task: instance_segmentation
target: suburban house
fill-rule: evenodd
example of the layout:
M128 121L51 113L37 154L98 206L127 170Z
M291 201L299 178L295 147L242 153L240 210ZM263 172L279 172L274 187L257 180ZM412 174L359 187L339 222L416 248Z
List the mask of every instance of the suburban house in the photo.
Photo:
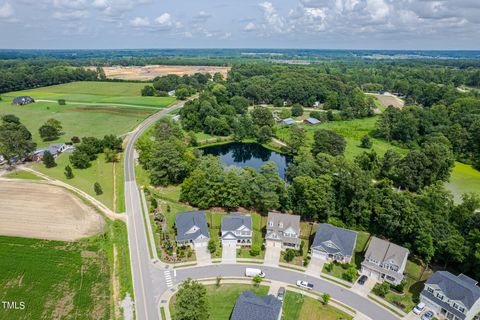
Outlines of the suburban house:
M300 215L295 215L285 214L273 212L269 212L267 224L266 229L266 236L265 238L267 246L296 249L299 249L301 241L299 237L300 237Z
M463 274L456 276L446 271L436 271L425 283L424 288L420 295L421 302L425 303L428 308L432 309L441 319L462 320L476 320L480 319L480 288L477 284L477 281Z
M351 261L356 243L357 233L353 231L331 225L332 224L320 224L317 229L311 249L311 257L315 257L330 261L336 261L342 263L348 263Z
M34 161L41 161L43 158L45 152L48 151L51 153L54 158L56 158L60 153L68 151L73 150L74 147L71 145L69 145L61 143L62 144L52 144L45 148L38 149L32 154L31 159Z
M13 99L12 104L17 105L26 105L32 103L36 102L35 101L32 97L28 96L20 96Z
M317 119L312 117L310 117L306 119L303 122L306 124L315 125L320 124L320 120Z
M246 291L241 294L237 300L230 318L230 320L280 320L281 314L282 302L272 295L264 296L258 296L250 291Z
M282 125L294 125L296 123L294 119L290 118L285 118L287 119L283 119L279 121L279 124Z
M240 213L233 213L223 217L221 225L221 236L222 246L234 245L237 246L247 245L251 245L252 241L252 222L251 215L249 214L244 215Z
M382 281L386 280L396 285L401 283L404 277L403 273L406 265L409 253L409 250L405 248L385 240L374 237L373 236L365 255L365 258L361 265L361 273L366 275L378 281Z
M193 245L196 247L203 247L208 245L209 238L209 231L204 211L196 211L192 212L179 213L176 216L175 224L177 233L176 238L177 243L183 245Z

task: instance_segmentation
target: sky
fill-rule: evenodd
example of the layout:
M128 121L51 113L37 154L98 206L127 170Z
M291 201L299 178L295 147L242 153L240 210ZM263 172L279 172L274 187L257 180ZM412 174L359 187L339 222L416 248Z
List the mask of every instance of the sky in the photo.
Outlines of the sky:
M480 49L480 0L17 0L16 0L0 0L0 48L31 49L103 49L140 48L287 48L350 49L469 50Z

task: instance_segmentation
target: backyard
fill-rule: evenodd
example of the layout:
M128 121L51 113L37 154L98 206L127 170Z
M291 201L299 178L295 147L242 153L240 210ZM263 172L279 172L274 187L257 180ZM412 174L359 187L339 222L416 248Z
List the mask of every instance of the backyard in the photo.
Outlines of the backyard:
M285 297L283 308L282 320L319 320L317 319L326 320L351 320L353 317L329 305L325 305L320 301L297 292L287 291Z

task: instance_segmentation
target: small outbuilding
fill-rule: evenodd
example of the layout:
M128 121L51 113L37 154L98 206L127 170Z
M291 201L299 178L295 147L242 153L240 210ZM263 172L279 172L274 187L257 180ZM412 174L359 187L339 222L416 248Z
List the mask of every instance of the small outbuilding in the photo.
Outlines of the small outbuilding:
M13 99L12 104L17 105L26 105L32 103L36 102L35 101L32 97L28 96L20 96Z
M284 125L289 125L287 126L294 125L296 123L294 119L290 118L285 118L287 119L283 119L279 121L279 124Z
M315 125L320 124L320 120L317 119L312 117L310 117L306 119L303 122L306 124Z

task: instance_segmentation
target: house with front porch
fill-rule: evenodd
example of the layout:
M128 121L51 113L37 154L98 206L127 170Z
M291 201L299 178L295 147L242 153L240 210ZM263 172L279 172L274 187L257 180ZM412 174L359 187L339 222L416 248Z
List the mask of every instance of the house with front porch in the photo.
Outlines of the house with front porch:
M250 214L242 214L237 212L223 217L221 225L221 236L222 246L248 246L252 244L252 220Z
M381 282L386 281L396 285L401 283L404 278L403 274L408 258L409 250L405 248L385 240L376 237L372 237L368 248L365 254L365 258L361 265L361 273Z
M266 228L266 236L265 238L267 246L283 248L284 249L289 248L297 250L300 248L301 241L300 236L300 216L274 212L269 212L268 217Z
M209 229L207 223L206 217L204 211L192 211L194 212L177 213L175 222L176 232L176 242L180 245L190 245L194 247L206 247L210 238L209 235Z
M353 231L324 223L319 225L315 235L313 243L311 247L311 258L319 258L328 261L336 261L342 263L350 263L353 255L357 237L357 233Z
M457 320L480 320L480 288L477 281L463 274L456 276L446 271L436 271L425 283L424 288L420 295L421 302L425 303L427 307L436 313L438 318L442 319Z

